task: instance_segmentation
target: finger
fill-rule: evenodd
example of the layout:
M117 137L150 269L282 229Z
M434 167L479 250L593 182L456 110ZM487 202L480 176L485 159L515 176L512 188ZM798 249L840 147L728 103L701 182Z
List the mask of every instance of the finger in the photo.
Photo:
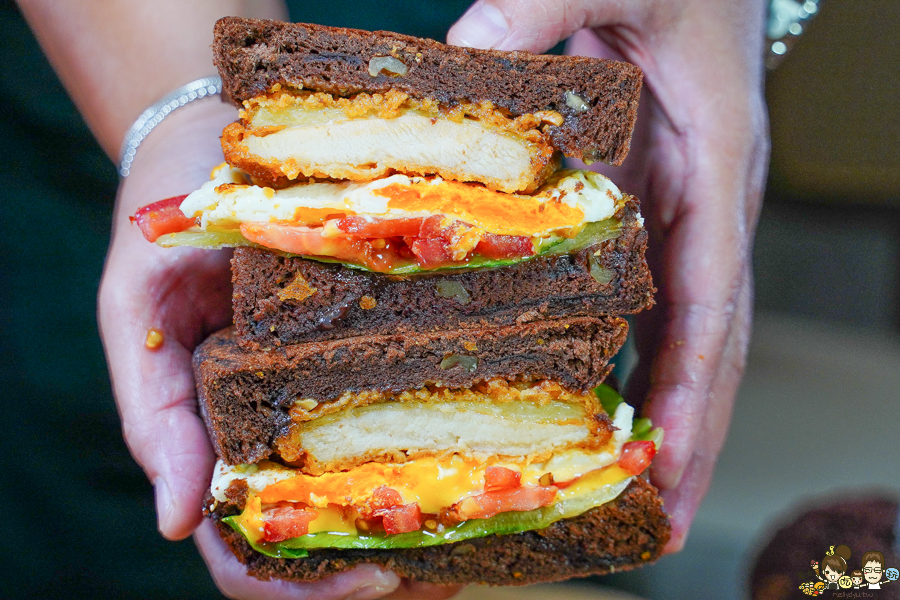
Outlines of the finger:
M341 599L368 600L382 597L400 586L400 579L392 572L383 570L374 565L364 565L313 583L295 583L282 580L262 581L247 574L245 566L240 563L219 535L214 524L207 519L195 532L194 539L218 588L228 597L245 600L336 600Z
M227 253L217 252L163 249L148 243L128 218L139 206L198 187L221 152L216 140L223 125L233 119L233 111L217 102L200 101L174 113L146 139L118 196L114 222L114 236L98 299L98 317L114 391L128 448L154 485L159 531L169 539L180 539L190 534L201 518L200 505L212 472L213 456L202 421L198 418L191 366L191 351L208 333L230 324L230 279ZM154 351L144 347L147 331L152 328L163 332L163 345Z
M684 475L675 489L661 492L672 526L672 536L665 552L677 552L683 547L691 524L711 481L717 457L723 445L730 422L734 398L744 370L751 326L752 312L752 282L749 271L745 271L739 296L737 308L723 355L721 364L709 393L709 401L703 419L703 426Z
M692 454L702 425L712 383L719 369L732 320L744 253L738 231L725 220L708 214L703 218L696 214L679 217L666 238L661 275L658 314L663 320L662 337L655 338L657 345L649 376L650 386L645 413L666 431L666 441L655 462L655 481L664 488L671 489L677 485ZM708 223L719 223L718 231L709 231Z
M420 600L424 599L433 600L442 600L451 598L460 592L464 587L460 585L438 585L412 581L404 579L399 587L393 592L385 597L386 600Z
M477 0L449 30L447 40L449 44L480 48L492 48L502 50L526 50L537 53L544 52L583 27L617 23L623 19L627 3L615 2L539 0Z
M651 318L658 326L651 339L643 331L639 339L641 355L654 357L650 367L646 414L667 431L666 441L655 464L654 481L663 488L672 489L677 485L694 451L714 382L722 366L723 355L743 283L743 272L750 260L750 242L758 208L765 143L757 143L765 137L758 127L749 123L738 133L722 138L707 132L688 131L685 136L695 139L686 152L687 160L687 176L680 191L667 177L664 183L653 182L648 192L651 203L648 221L651 235L650 263L659 288L659 306ZM660 139L673 133L656 133L655 150L662 153L672 144L660 143ZM682 199L669 206L671 197Z
M121 255L110 259L101 289L99 301L99 321L126 441L135 459L141 464L154 486L160 532L171 540L188 536L200 520L200 505L212 472L213 457L204 426L197 413L191 362L191 350L211 329L225 326L230 318L227 256L211 253L177 253L154 267ZM163 333L163 344L154 351L145 346L147 331L152 328Z

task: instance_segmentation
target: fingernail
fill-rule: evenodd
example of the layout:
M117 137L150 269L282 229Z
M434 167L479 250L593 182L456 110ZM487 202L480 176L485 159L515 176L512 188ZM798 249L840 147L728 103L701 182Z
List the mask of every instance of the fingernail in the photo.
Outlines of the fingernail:
M172 498L170 490L163 477L157 477L153 482L155 498L155 505L158 521L158 528L165 536L166 527L168 523L172 508Z
M452 28L457 45L481 48L489 48L496 47L506 36L509 30L508 24L502 13L495 7L480 0L469 9Z
M369 579L374 580L359 588L344 599L346 600L373 600L393 591L399 586L399 578L391 571L379 571L372 572Z

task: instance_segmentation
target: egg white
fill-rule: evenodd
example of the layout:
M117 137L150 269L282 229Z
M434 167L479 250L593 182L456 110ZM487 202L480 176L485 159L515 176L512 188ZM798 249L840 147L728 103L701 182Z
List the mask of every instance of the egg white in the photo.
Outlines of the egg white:
M390 198L374 193L385 186L440 185L444 182L441 178L412 177L398 174L363 183L345 182L334 183L326 182L299 183L283 189L275 190L250 184L244 172L222 165L214 170L211 179L198 190L187 196L181 205L182 212L189 217L199 217L199 228L205 230L209 227L234 228L245 222L291 222L299 209L332 209L337 213L353 214L373 218L393 219L426 217L433 213L426 211L411 211L389 206ZM524 203L562 202L583 212L583 219L574 227L612 217L624 196L608 178L594 172L582 170L560 171L532 196L502 195L520 199ZM537 224L533 236L547 236L556 232L552 229L542 229ZM463 215L448 214L445 210L447 216L465 219Z

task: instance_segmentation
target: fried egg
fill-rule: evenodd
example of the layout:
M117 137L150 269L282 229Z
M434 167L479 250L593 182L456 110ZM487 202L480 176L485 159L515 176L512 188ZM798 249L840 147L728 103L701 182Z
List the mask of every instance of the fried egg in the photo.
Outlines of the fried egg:
M492 234L537 237L574 235L587 223L601 221L614 215L623 195L609 179L592 171L578 170L559 171L534 195L508 194L494 191L477 184L463 183L432 177L413 177L397 174L367 182L321 182L299 183L280 190L250 184L243 172L223 164L213 171L212 179L182 201L181 210L187 217L199 218L199 228L235 229L245 222L271 222L304 226L318 225L341 217L357 215L373 219L394 219L417 218L440 214L481 228Z

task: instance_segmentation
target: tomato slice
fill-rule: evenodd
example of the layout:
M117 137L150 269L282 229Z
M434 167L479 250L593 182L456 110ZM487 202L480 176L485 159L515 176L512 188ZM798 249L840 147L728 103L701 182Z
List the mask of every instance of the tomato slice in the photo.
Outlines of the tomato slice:
M424 520L419 505L416 503L397 506L376 511L376 516L382 516L384 529L387 534L396 534L419 530L423 526Z
M302 226L292 226L262 222L245 222L240 225L241 232L248 240L269 247L297 254L308 255L330 256L335 258L363 262L367 260L370 247L366 242L358 240L351 240L334 237L324 237L321 233L322 229Z
M622 453L618 462L619 466L633 475L638 475L644 471L650 464L656 453L656 447L653 441L646 440L644 441L634 441L626 442L622 448Z
M302 226L293 226L262 222L244 222L240 228L242 234L249 240L266 247L296 254L329 257L365 265L375 271L384 271L389 269L400 260L396 248L386 241L382 248L374 248L372 244L365 240L355 238L333 237L322 236L322 228L313 228Z
M516 511L530 511L548 505L554 500L558 489L554 486L525 486L503 490L489 491L479 495L467 498L456 504L450 512L450 517L462 521L475 518L488 518L501 513Z
M424 218L389 219L376 219L372 220L359 216L351 216L337 220L336 225L338 229L353 236L371 239L381 238L419 236Z
M485 474L485 491L493 491L511 488L515 488L521 486L521 473L507 468L495 466L487 466Z
M446 241L440 238L417 238L410 246L412 252L415 256L419 265L424 268L436 268L453 262Z
M187 196L183 195L162 200L140 208L130 220L139 226L145 238L151 242L155 242L161 235L183 231L189 228L195 224L195 218L187 217L180 211L180 205Z
M479 248L487 258L505 258L531 256L534 252L530 238L485 234L481 229L456 221L448 223L440 214L426 218L399 219L368 222L363 217L353 216L337 220L337 228L349 235L323 236L323 228L263 222L246 222L241 225L241 233L249 240L266 247L301 255L327 257L363 265L374 271L385 272L412 259L423 269L436 269L444 266L464 264L473 252L479 253Z
M291 506L281 506L265 511L264 515L265 519L263 539L268 542L278 542L308 534L309 523L318 516L315 510L297 509Z
M534 255L534 245L530 237L498 235L488 233L483 235L475 248L475 253L490 259L499 259L516 258Z
M424 219L418 232L418 237L423 238L441 238L445 228L442 226L445 219L442 215L433 215Z

